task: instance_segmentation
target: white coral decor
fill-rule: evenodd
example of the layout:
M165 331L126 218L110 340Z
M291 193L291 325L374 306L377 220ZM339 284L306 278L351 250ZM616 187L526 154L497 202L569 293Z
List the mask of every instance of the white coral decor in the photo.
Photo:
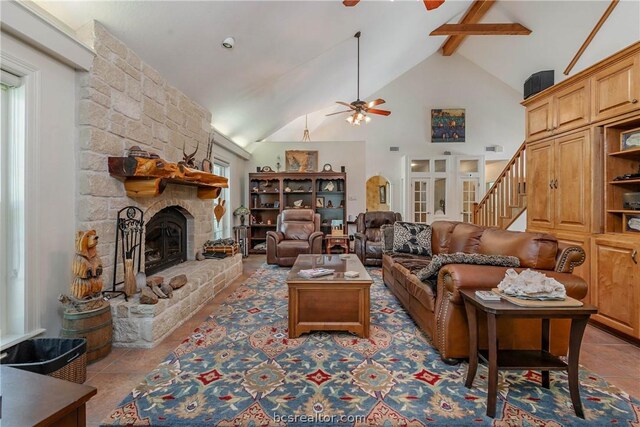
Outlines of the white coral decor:
M562 283L541 273L528 269L518 274L514 269L508 269L504 278L498 285L498 289L506 295L529 299L560 299L564 300L566 297L566 289Z

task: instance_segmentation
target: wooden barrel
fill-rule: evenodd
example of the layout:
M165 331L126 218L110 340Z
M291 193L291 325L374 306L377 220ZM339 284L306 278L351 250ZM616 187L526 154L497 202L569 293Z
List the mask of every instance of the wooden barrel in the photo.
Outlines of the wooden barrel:
M62 337L73 338L83 337L87 339L87 362L91 362L99 360L108 355L111 351L113 330L110 304L106 301L103 307L93 310L82 312L69 312L65 310L63 317Z

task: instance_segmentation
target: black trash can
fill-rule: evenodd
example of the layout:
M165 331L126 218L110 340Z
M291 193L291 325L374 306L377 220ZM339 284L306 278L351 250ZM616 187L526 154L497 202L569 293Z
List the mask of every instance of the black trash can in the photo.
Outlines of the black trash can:
M82 338L69 339L65 338L42 338L27 340L22 342L6 350L6 356L0 359L1 364L36 373L46 375L81 384L86 381L86 350L87 344L86 339Z

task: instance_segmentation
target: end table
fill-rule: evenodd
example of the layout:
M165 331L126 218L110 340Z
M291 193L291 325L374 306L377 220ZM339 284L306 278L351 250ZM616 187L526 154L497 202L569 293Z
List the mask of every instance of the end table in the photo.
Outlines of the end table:
M522 307L505 300L495 301L485 301L475 296L475 289L461 289L460 293L463 299L467 315L469 331L469 365L465 387L471 388L476 372L479 358L488 363L487 417L495 417L498 379L498 370L523 370L536 369L542 371L542 386L549 389L549 370L567 370L570 394L575 413L579 418L584 418L579 392L579 356L581 343L585 328L591 315L597 313L597 307L585 304L580 307ZM497 319L506 317L517 318L539 318L542 322L541 350L497 350ZM549 352L549 343L550 322L551 318L560 318L571 319L568 359L567 363ZM478 315L480 311L486 313L488 338L488 350L478 350Z
M327 234L325 237L326 254L331 254L332 248L337 246L342 248L344 254L349 254L349 239L348 235L335 235Z

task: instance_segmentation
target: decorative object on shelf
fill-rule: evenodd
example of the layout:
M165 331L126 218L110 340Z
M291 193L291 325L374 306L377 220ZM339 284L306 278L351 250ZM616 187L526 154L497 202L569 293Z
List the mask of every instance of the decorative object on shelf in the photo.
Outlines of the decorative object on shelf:
M344 225L342 220L332 220L331 223L331 235L344 235Z
M281 164L281 158L279 154L276 159L277 160L276 163L276 168L277 172L280 172Z
M323 172L333 172L333 170L331 164L327 163L323 166Z
M144 219L142 210L134 206L130 206L120 209L117 214L115 244L112 291L102 291L107 298L113 298L123 294L126 300L137 291L135 275L141 271L142 257L141 250L144 231ZM129 294L127 294L127 283L117 281L118 276L117 272L121 262L125 269L123 277L127 275L127 264L131 265L129 272L133 274L133 286L129 283ZM125 283L125 291L117 291L116 286ZM128 260L132 261L129 263L125 262Z
M273 208L278 208L280 207L280 203L279 201L275 201L273 204Z
M187 167L194 169L197 169L195 162L195 156L199 148L199 141L197 144L196 148L194 152L188 155L185 151L186 146L186 142L183 142L183 150L182 148L183 156L183 160L177 164L182 164Z
M334 208L333 204L331 200L329 200L326 205L327 208Z
M329 116L345 113L350 113L346 120L349 123L358 127L363 122L368 123L371 119L367 114L374 114L386 116L391 115L390 111L371 108L384 103L386 101L380 98L370 102L363 101L359 99L360 77L360 39L361 33L359 30L354 36L357 40L357 100L349 103L338 101L338 104L348 107L350 109L328 114L326 115Z
M261 172L273 172L272 168L269 166L263 166L261 170Z
M335 183L334 185L333 181L329 181L324 187L323 191L329 192L333 192L335 188Z
M82 312L101 308L104 304L104 299L101 294L103 283L101 277L103 269L101 259L97 251L98 237L95 230L78 231L76 235L75 244L75 256L72 263L72 270L74 277L70 286L70 295L61 295L57 298L64 306L66 312Z
M129 157L135 157L151 159L155 158L159 158L159 157L156 153L152 153L142 149L142 148L136 145L128 149L126 155Z
M285 186L284 192L292 192L291 188L288 186L286 188Z
M640 210L640 192L627 192L623 194L623 209L636 210Z
M318 151L296 150L287 150L285 153L285 168L287 172L316 172L318 164Z
M316 208L324 208L324 197L316 197Z
M626 132L622 132L620 135L621 145L621 150L626 150L631 149L640 148L640 128L636 128Z
M342 199L339 206L340 208L344 208L345 206L345 201L346 200Z
M233 212L234 216L239 216L240 220L241 226L244 226L245 222L245 216L250 215L250 210L242 205L241 205Z
M380 185L379 188L379 203L382 204L386 204L387 202L387 186L385 185Z
M341 171L342 173L346 173L346 168L345 166L341 166Z
M308 129L308 117L309 116L305 115L305 128L303 134L302 142L309 142L311 141L310 137L310 133Z
M625 214L624 216L625 228L625 232L636 233L640 233L640 213L639 215L631 214Z
M465 142L465 109L431 109L431 126L432 130L431 141L433 143L452 142Z
M219 224L226 211L226 200L221 199L223 198L218 198L218 203L214 208L214 215L216 219L218 224Z
M303 200L297 200L295 201L294 202L294 207L297 208L301 208L303 205Z
M210 173L212 172L212 164L211 160L212 154L212 148L214 144L214 141L215 133L212 132L208 142L206 155L205 156L201 163L201 170L205 172Z

